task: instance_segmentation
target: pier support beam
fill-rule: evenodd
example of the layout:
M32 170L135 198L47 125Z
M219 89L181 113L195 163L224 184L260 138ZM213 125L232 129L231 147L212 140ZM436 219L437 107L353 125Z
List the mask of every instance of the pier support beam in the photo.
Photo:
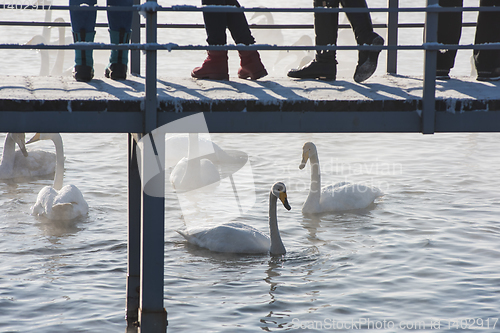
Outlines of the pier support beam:
M426 13L425 30L425 43L427 47L425 51L424 66L424 76L422 102L422 134L434 134L435 130L436 114L435 86L436 82L437 56L438 49L432 46L437 43L438 13L436 12L430 11ZM438 6L438 0L427 0L427 7L430 8Z
M127 326L133 328L137 326L138 320L139 297L140 283L140 256L141 234L141 181L137 161L137 144L132 134L128 133L128 235L127 254L128 260L127 264L126 301L126 316Z

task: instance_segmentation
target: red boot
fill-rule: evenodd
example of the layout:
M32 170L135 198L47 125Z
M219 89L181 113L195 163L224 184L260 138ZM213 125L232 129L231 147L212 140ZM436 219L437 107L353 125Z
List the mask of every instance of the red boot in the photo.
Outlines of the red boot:
M227 51L223 51L207 50L208 55L201 67L197 67L192 71L191 76L194 78L202 79L223 80L229 80L228 67L228 60Z
M265 76L268 74L264 66L261 61L258 51L239 51L241 61L240 63L241 67L238 71L238 77L244 79L250 78L252 80L256 80Z

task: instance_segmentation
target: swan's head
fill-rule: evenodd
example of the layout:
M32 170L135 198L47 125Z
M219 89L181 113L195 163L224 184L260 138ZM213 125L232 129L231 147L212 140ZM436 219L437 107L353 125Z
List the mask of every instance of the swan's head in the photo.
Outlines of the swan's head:
M25 133L9 133L8 135L9 135L19 147L24 156L27 157L28 155L28 153L25 146Z
M291 206L289 204L287 199L286 188L283 182L277 182L272 186L271 191L271 193L279 199L287 210L291 210Z
M318 154L317 153L317 152L315 144L311 142L306 142L303 147L303 151L301 164L299 165L299 169L303 169L305 166L310 156Z
M58 137L60 137L60 134L56 133L37 133L25 144L29 144L42 140L53 140Z

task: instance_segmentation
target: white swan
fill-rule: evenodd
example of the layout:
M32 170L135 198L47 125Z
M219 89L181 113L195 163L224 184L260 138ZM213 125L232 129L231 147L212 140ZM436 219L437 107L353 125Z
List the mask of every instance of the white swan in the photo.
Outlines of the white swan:
M311 182L309 194L302 208L302 213L318 213L340 211L359 209L368 207L378 197L384 195L378 188L359 184L353 184L346 182L342 182L322 188L321 187L321 180L318 153L315 145L311 142L306 142L303 147L302 161L299 168L303 170L309 158L311 166Z
M186 133L173 136L167 137L165 142L166 148L166 166L169 167L174 166L183 158L188 156L189 142L189 137ZM199 155L204 156L215 164L219 165L225 163L233 163L239 160L238 159L230 155L214 142L204 137L198 137L198 143Z
M190 133L189 138L188 157L183 157L173 169L170 175L170 181L175 189L178 191L188 191L204 187L213 184L217 186L220 180L220 176L218 168L209 160L204 158L200 158L200 152L197 133Z
M34 137L29 140L27 144L41 140L52 140L56 149L56 168L53 187L49 186L44 187L38 194L35 205L30 208L33 215L45 217L51 220L71 220L88 214L88 205L79 189L73 185L67 185L63 187L64 167L64 155L62 137L57 133L37 133Z
M182 231L178 231L185 239L191 243L208 249L215 252L238 253L265 253L269 252L272 255L284 255L286 251L281 239L277 223L277 199L279 198L287 210L291 209L287 199L286 188L282 182L277 182L272 187L270 192L269 207L269 221L270 237L258 230L248 225L238 222L232 222L213 227L202 227L192 228Z
M24 161L21 161L28 156L25 146L25 133L8 133L5 139L2 156L0 163L0 179L9 179L16 178L24 176L24 169L20 168L20 164ZM15 147L16 143L19 146L20 150L15 151Z

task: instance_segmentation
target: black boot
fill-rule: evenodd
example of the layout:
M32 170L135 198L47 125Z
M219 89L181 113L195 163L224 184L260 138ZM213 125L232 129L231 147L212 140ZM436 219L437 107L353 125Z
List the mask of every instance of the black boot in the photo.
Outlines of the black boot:
M354 75L354 81L360 83L366 80L372 76L375 71L377 67L378 58L381 50L377 50L375 51L359 51L358 55L358 63ZM373 40L369 45L384 45L384 39L380 35L376 34L376 36Z
M307 79L315 79L336 80L336 53L333 49L328 51L317 51L315 59L307 65L299 69L293 69L288 72L287 76L295 78ZM315 41L317 46L324 45L337 45L338 13L314 13L314 19ZM313 3L314 7L327 7L329 8L338 7L338 3L333 0L314 0Z
M92 50L75 50L75 63L73 71L73 76L76 81L85 82L91 81L94 75L93 62L93 54ZM95 32L87 32L82 28L81 31L77 33L73 32L73 36L74 42L93 42L94 40Z
M310 63L299 69L294 69L290 70L287 74L288 77L304 79L313 79L336 80L336 65L337 63L334 58L333 61L328 61L326 62L315 59Z

